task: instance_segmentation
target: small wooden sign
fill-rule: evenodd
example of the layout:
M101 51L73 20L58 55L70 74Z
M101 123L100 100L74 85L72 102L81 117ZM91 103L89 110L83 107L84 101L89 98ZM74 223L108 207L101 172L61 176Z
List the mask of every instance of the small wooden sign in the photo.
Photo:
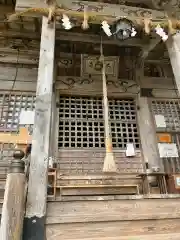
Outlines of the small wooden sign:
M166 124L165 117L162 115L155 115L155 120L157 128L166 128Z
M171 135L166 133L160 133L158 134L157 135L159 144L160 143L171 143L172 141Z
M179 156L178 150L176 144L174 143L158 143L158 147L160 155L160 158L178 158Z
M23 127L21 128L20 128L18 133L14 134L13 132L13 135L10 131L10 133L8 132L4 132L6 133L2 132L0 134L0 143L10 143L20 145L25 145L29 143L31 143L32 139L32 137L33 136L29 135L28 129L24 127Z

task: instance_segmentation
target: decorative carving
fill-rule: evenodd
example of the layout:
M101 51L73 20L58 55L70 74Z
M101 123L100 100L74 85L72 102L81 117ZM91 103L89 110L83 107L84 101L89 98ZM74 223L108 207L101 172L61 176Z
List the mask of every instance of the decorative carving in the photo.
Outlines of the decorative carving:
M176 11L178 11L180 7L180 0L152 0L152 2L155 7L155 8L160 9L167 9L168 6L168 10L170 10L169 7L171 8L171 6L174 10L176 7Z
M121 91L119 92L127 93L125 92L132 93L138 93L140 88L137 83L136 83L133 81L127 81L118 79L116 80L107 80L107 84L109 87L112 86L118 89L119 90Z
M61 79L60 82L61 82L69 88L67 89L69 89L73 88L75 84L80 85L86 84L90 84L94 81L93 80L92 78L80 78L70 77L66 77L68 78Z
M58 65L59 67L70 68L73 66L73 60L72 59L64 58L63 59L61 58L58 63Z
M163 77L164 73L163 75L163 71L161 67L161 66L158 65L153 63L148 63L146 62L144 66L144 75L150 77Z
M60 83L61 83L60 89L63 88L63 90L69 90L75 88L77 88L82 85L91 85L92 89L97 90L98 87L101 92L102 85L100 79L94 79L90 77L88 78L69 77L65 77L60 79ZM134 82L136 81L127 81L119 79L109 80L107 78L107 83L108 87L112 89L113 88L122 93L138 93L140 88L139 87L137 83Z
M82 55L81 60L82 67L81 70L81 76L85 76L89 75L89 74L93 76L99 75L103 74L101 72L101 67L102 69L101 63L99 60L99 56L90 56ZM119 60L118 62L118 57L105 57L106 72L107 76L110 76L116 78L118 77L118 66Z
M104 4L102 5L97 5L97 6L93 4L87 2L87 5L85 2L79 1L73 1L72 4L73 6L73 4L77 6L77 10L76 11L80 12L84 12L85 7L87 6L88 11L99 12L103 10L104 8Z
M165 19L166 17L164 12L142 8L134 7L128 7L124 5L119 5L118 9L116 4L112 4L95 2L77 1L66 0L65 5L66 9L74 11L83 12L84 12L85 7L90 12L95 12L99 14L97 15L102 15L103 17L114 18L115 21L118 17L123 17L121 16L133 18L144 17L151 17L155 19ZM57 0L57 2L58 4L58 0Z

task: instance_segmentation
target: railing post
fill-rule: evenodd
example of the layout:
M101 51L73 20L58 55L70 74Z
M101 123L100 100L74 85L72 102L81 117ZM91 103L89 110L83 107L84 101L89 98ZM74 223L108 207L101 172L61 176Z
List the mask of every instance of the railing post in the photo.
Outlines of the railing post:
M25 203L25 190L25 180L26 182L24 170L25 165L24 161L21 160L23 156L23 152L20 150L21 151L16 151L14 154L14 158L10 166L6 181L5 191L3 204L1 221L0 232L0 239L3 240L21 240L22 236L23 222Z

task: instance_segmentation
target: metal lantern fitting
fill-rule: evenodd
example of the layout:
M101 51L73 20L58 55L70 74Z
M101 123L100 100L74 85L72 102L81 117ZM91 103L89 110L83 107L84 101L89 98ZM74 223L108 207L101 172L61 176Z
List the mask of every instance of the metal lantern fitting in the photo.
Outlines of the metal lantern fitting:
M131 21L125 18L122 18L120 19L115 23L114 27L114 31L113 35L119 40L125 40L131 37L132 29L133 31L133 26Z

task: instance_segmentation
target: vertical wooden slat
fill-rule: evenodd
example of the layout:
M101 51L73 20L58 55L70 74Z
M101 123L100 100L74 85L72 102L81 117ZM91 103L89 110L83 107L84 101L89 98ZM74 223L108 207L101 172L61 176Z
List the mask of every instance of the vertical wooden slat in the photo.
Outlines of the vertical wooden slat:
M169 38L166 42L166 44L168 51L174 75L176 84L177 85L178 93L179 97L180 95L180 51L180 34L178 33L170 37Z
M54 68L54 57L55 35L55 25L54 21L51 25L48 25L48 19L43 16L41 37L40 54L37 87L36 96L34 129L33 132L32 148L30 164L30 169L27 198L26 213L24 224L24 234L23 238L26 240L45 240L45 233L44 229L46 210L47 184L48 160L49 156L50 144L50 139L51 117L53 88Z
M162 171L163 169L163 165L160 159L159 155L155 129L148 102L148 98L146 97L140 97L139 95L138 100L138 105L139 109L137 113L138 117L139 127L142 148L145 162L147 162L151 168L154 167L159 167Z

